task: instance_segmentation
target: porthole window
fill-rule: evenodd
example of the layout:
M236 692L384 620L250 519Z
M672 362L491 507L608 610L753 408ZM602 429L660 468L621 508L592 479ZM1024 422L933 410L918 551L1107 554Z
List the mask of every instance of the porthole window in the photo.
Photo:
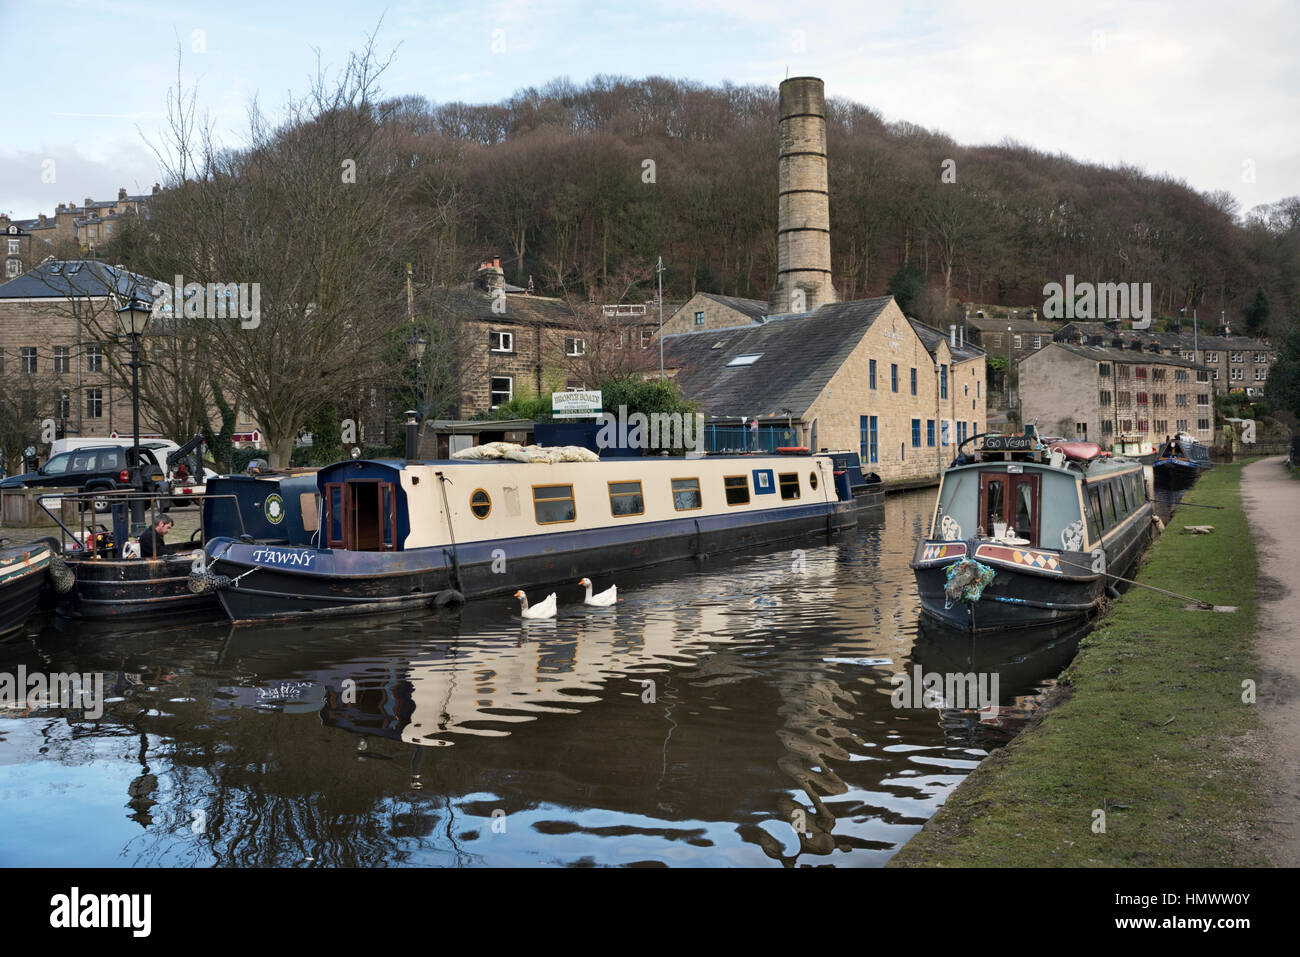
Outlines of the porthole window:
M811 472L809 478L810 483L810 487L814 490L816 490L818 486L818 478L816 472Z
M472 493L470 506L472 513L479 519L483 519L487 518L491 510L491 500L486 490L478 489Z

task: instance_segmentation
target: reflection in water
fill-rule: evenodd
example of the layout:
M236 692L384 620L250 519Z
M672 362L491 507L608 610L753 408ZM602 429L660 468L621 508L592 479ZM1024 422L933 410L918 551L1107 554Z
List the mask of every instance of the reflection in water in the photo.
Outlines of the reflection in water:
M576 584L562 588L556 621L522 623L511 600L489 600L428 617L237 630L208 622L119 636L111 628L53 627L0 662L0 670L104 671L110 696L101 721L50 711L0 717L0 864L360 866L415 865L879 865L913 834L988 750L1005 742L1073 653L1078 634L970 640L921 625L908 559L933 502L929 491L891 496L877 522L833 540L809 540L792 550L719 557L620 575L617 607L588 609ZM995 717L972 708L894 708L892 679L918 665L931 672L997 672L1001 707Z

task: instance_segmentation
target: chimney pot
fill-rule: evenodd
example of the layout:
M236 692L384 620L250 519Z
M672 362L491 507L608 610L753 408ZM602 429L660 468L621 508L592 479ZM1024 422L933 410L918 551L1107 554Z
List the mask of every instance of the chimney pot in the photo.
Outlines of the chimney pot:
M120 187L118 193L118 197L119 201L126 199L127 195L125 188Z

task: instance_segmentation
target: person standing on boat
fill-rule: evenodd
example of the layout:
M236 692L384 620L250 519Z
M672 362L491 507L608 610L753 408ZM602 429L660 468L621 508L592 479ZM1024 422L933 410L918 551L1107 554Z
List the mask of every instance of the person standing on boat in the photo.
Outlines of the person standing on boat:
M758 436L758 419L755 417L749 421L750 443L753 451L759 451Z
M172 529L174 522L168 517L164 516L157 519L153 526L145 531L139 536L140 554L141 558L156 558L163 553L165 546L164 535Z

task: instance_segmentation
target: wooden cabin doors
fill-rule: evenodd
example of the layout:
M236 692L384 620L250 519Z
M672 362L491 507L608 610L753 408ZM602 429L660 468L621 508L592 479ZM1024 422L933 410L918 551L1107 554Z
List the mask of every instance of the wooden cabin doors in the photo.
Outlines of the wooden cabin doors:
M327 544L331 548L341 548L354 551L385 551L396 550L396 489L394 483L372 480L356 480L340 483L327 483L325 487Z
M1037 472L1023 473L998 472L986 471L980 475L979 521L988 536L994 534L994 524L1003 522L1015 530L1017 537L1027 539L1033 546L1038 544L1040 512L1040 476Z

